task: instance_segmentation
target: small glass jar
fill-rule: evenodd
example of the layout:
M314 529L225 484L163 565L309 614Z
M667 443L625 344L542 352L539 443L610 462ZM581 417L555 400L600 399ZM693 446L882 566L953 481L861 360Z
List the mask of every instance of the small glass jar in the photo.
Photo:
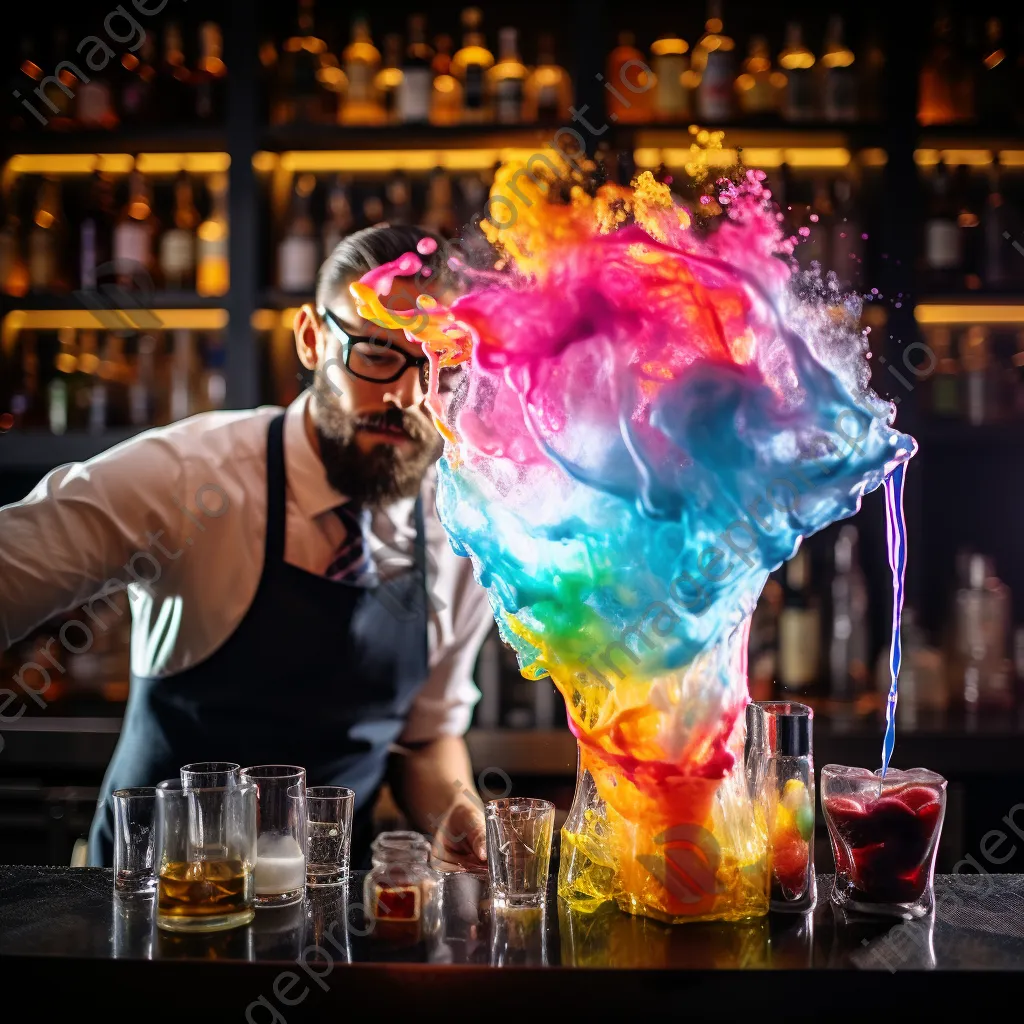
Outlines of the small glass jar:
M372 868L364 880L364 903L366 916L373 921L373 937L401 945L413 945L422 939L435 883L435 875L430 866L431 845L427 837L415 832L386 832L378 836L371 844Z

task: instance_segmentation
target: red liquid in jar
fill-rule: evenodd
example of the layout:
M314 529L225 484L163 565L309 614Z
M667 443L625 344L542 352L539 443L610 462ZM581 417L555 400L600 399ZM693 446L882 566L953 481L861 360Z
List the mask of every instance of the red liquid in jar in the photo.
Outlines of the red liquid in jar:
M854 885L849 897L866 902L889 903L909 903L918 900L927 888L933 856L934 839L942 818L942 795L939 790L918 783L886 790L881 794L850 794L830 796L823 801L823 809L834 827L830 831L838 872Z

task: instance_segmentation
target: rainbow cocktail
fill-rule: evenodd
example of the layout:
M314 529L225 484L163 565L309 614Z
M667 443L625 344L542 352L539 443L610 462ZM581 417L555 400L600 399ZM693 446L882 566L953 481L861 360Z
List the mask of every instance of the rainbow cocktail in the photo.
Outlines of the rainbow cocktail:
M563 830L559 892L577 908L594 908L611 899L627 910L673 921L746 918L767 912L766 823L751 800L742 770L749 620L768 574L792 555L805 536L857 511L860 501L917 450L914 440L892 429L893 407L868 390L867 336L859 329L860 299L842 295L832 279L795 288L795 271L761 172L743 171L711 183L690 209L647 172L630 188L594 183L582 172L536 157L498 169L483 227L495 251L494 266L466 272L468 289L447 306L425 296L402 317L380 303L395 276L420 273L421 257L413 252L350 286L363 315L421 342L431 361L430 407L447 444L438 469L438 512L455 551L471 558L505 642L514 648L526 678L551 678L563 696L580 753L577 798Z

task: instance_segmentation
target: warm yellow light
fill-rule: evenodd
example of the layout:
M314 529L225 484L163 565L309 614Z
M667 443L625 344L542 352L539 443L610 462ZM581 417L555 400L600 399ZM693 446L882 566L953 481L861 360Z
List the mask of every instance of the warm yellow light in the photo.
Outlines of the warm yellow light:
M250 323L253 330L259 332L267 332L272 330L277 326L279 319L279 315L276 311L268 309L258 309L253 312L250 319Z
M812 167L816 168L843 167L847 166L851 159L849 150L841 147L791 147L784 150L785 161L792 167Z
M923 148L915 150L914 157L916 163L920 166L935 166L941 160L948 165L986 166L992 163L992 151L985 149L946 149L942 150Z
M1007 167L1024 167L1024 150L1003 150L999 152L999 159L1002 164Z
M656 56L677 55L685 54L689 48L687 43L682 38L676 37L656 39L651 45L651 53Z
M280 165L283 170L295 173L364 172L388 172L400 169L412 172L425 172L437 167L458 171L467 170L486 170L493 167L502 152L496 149L452 149L441 151L425 149L417 150L288 151L281 154Z
M767 168L778 168L783 162L783 152L782 148L762 147L743 147L742 154L744 164L749 167L762 169Z
M1024 304L951 304L930 303L915 306L914 312L917 322L923 324L1007 324L1024 323Z
M643 147L635 150L634 155L634 162L638 168L656 168L661 162L662 158L662 154L660 149L652 147Z
M887 154L885 150L880 148L869 148L859 152L859 161L863 166L878 167L884 166L887 162Z
M225 172L231 164L229 154L220 152L185 152L181 153L140 153L136 159L131 154L111 153L89 154L19 154L10 158L5 167L5 179L21 174L38 175L85 175L97 171L109 174L128 174L137 166L142 173L153 175L178 173L181 169L197 174Z
M279 161L277 154L265 151L259 151L252 157L252 165L255 172L262 173L271 173L277 168Z
M212 152L192 153L140 153L135 164L141 172L148 175L166 175L175 174L182 170L195 174L225 173L230 168L230 157L228 153Z

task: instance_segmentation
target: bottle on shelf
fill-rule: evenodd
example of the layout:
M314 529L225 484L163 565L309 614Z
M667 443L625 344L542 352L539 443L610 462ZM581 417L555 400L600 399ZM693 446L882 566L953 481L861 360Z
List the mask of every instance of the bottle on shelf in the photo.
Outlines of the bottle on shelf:
M988 169L987 193L982 218L982 276L985 289L997 290L1009 287L1015 280L1010 268L1017 269L1015 262L1022 258L1007 242L1006 235L1013 235L1010 223L1010 210L1003 193L1002 169L997 154Z
M544 31L538 35L537 64L529 71L524 90L524 119L531 123L539 122L544 123L562 122L569 118L569 113L573 100L572 80L567 70L557 63L554 34Z
M113 331L106 334L92 392L89 429L93 433L102 433L106 430L127 427L130 421L129 392L128 393L130 371L125 357L123 336Z
M607 62L605 83L607 112L611 121L620 124L636 124L650 122L653 116L655 83L644 69L647 65L641 52L635 46L635 35L628 31L620 31L617 38L617 45L610 53Z
M202 367L199 378L197 412L219 411L224 408L227 392L226 369L226 350L222 336L218 333L213 333L206 336L202 345Z
M918 104L918 121L922 126L950 124L958 118L954 92L955 86L962 76L962 63L954 41L952 20L942 11L934 22L931 43L922 63L919 75Z
M19 380L11 382L11 390L6 407L4 403L4 392L0 391L0 409L9 410L13 421L7 429L30 430L47 427L46 411L41 395L39 356L36 331L22 330L17 334L16 359L12 358L12 367L16 360L19 367Z
M409 41L401 67L401 77L397 92L397 120L402 123L426 124L429 119L433 76L432 61L435 53L427 41L425 14L414 14L409 17L408 23Z
M454 238L457 230L453 205L453 195L451 178L443 168L437 167L431 173L428 180L425 210L420 225L439 234L446 239Z
M830 697L841 700L853 700L869 688L870 678L869 672L870 648L867 626L868 614L868 588L860 562L858 530L851 523L840 528L833 549L833 570L830 607L831 613L829 663Z
M229 228L227 202L228 179L226 174L220 172L209 176L208 188L211 198L211 209L208 217L197 228L196 261L196 292L202 296L226 296L230 286L230 271L228 259Z
M830 253L830 266L837 274L840 280L856 287L863 282L864 239L854 188L854 170L851 164L851 174L838 176L833 183L833 215L829 247Z
M931 180L928 214L924 227L924 262L930 286L937 291L950 290L954 285L962 263L961 236L957 218L958 212L953 191L953 184L947 165L941 159L934 170Z
M150 188L146 179L140 171L136 169L129 174L127 199L113 231L113 259L117 281L121 287L153 291L153 254L156 229L156 219L153 213Z
M56 435L64 435L71 425L72 411L71 395L74 383L77 379L78 359L75 330L66 327L58 329L57 336L59 348L54 360L53 374L47 386L47 418L50 431Z
M78 338L77 368L69 393L69 429L93 433L102 432L103 426L105 394L100 384L98 374L100 363L97 332L93 330L82 330Z
M224 119L227 68L223 60L223 40L220 26L216 22L206 21L200 27L200 55L193 78L197 116L201 121L219 123Z
M878 36L877 30L873 27L865 37L859 58L854 66L858 68L857 79L858 114L861 118L871 123L883 119L886 102L884 92L886 55Z
M966 331L961 341L962 383L963 392L961 404L965 420L973 426L999 421L1002 411L1000 407L1001 389L1000 374L991 357L990 332L984 325L971 325Z
M437 126L446 126L458 124L461 120L463 89L462 84L454 74L452 67L452 54L454 43L449 35L439 35L436 39L436 52L432 62L433 78L430 98L429 119L431 124Z
M799 22L789 22L786 31L786 45L779 54L778 61L786 76L786 88L784 92L782 109L784 118L789 121L807 121L815 119L818 112L818 85L814 75L815 56L803 41L802 28Z
M157 64L156 32L150 28L145 34L137 54L126 53L121 60L127 74L119 93L119 103L122 121L126 125L134 127L148 123L156 116L155 103L158 73Z
M683 77L689 69L688 44L678 33L666 32L659 36L651 45L651 65L655 78L653 101L654 118L661 121L676 121L689 117L691 112L690 94Z
M984 49L978 19L970 14L965 20L961 36L962 41L961 62L958 75L953 84L955 120L960 123L973 122L977 116L979 81L983 66L982 62Z
M361 208L361 219L357 226L359 228L376 225L384 221L385 212L384 201L379 191L375 188L370 188L363 197Z
M955 194L957 198L957 223L960 233L960 285L969 290L979 290L982 286L982 247L983 239L979 209L975 201L973 185L967 165L962 164L957 167Z
M928 404L931 415L937 418L948 419L960 419L962 409L960 379L961 366L953 349L953 339L951 329L945 326L937 326L930 330L926 339L931 351L935 367L928 379Z
M13 99L17 101L8 123L12 132L18 132L48 127L50 110L44 104L42 111L34 101L38 98L34 92L43 76L43 72L37 61L36 47L33 38L29 35L22 35L19 41L19 64L18 69L9 80L8 90Z
M299 174L295 180L288 222L277 251L277 286L283 291L296 294L311 295L315 285L316 275L321 262L320 248L312 213L312 197L316 184L316 178L311 174Z
M199 223L199 213L195 206L191 176L182 169L176 177L174 187L174 205L172 226L161 236L159 250L159 268L164 287L173 290L192 290L195 286L196 256L196 230Z
M193 333L188 330L180 329L172 331L172 350L169 362L169 404L168 417L170 422L176 422L187 418L195 411L193 407L193 397L195 393L195 350Z
M177 22L169 22L164 31L163 41L164 45L163 56L157 78L156 93L160 119L162 123L181 124L195 115L192 91L192 76L186 64L181 29Z
M295 122L306 124L324 123L335 119L335 109L341 109L345 75L333 61L325 63L328 53L327 44L318 32L314 22L314 0L298 0L296 29L282 44L280 60L272 60L277 55L265 46L260 58L266 69L276 64L276 75L266 75L272 82L272 95L268 102L271 123L277 125Z
M819 63L823 77L822 100L824 119L831 122L847 122L856 120L858 116L858 78L854 52L845 44L843 21L839 15L833 15L829 20L824 49Z
M335 176L329 188L326 202L327 214L322 231L322 258L325 259L330 256L339 242L353 230L354 224L352 205L352 191L351 180L346 176L340 174Z
M813 587L810 553L802 543L797 551L784 567L783 588L783 602L779 617L778 682L786 690L798 692L809 690L818 681L820 670L821 623L819 603Z
M402 54L401 35L390 33L384 36L384 52L382 65L375 75L373 81L374 88L384 112L383 123L395 123L399 122L398 102L403 73L401 66L402 62Z
M414 223L415 218L413 212L411 184L407 175L399 170L392 173L385 184L385 196L386 200L385 217L388 223L409 225Z
M115 107L113 90L108 80L94 73L76 86L74 107L76 124L81 128L90 129L113 130L119 125L119 117Z
M24 297L29 289L29 275L21 244L21 219L19 215L21 193L16 179L8 192L6 214L3 228L0 231L0 290L6 295L14 297Z
M381 61L381 54L372 42L368 20L358 15L352 22L350 43L346 46L342 54L344 72L347 80L347 88L339 110L339 123L346 125L379 125L384 123L386 114L375 85L375 77Z
M700 74L700 81L697 87L697 113L700 118L713 122L729 121L734 115L735 44L733 39L724 33L722 17L722 3L718 0L708 0L705 32L695 46L691 61L692 69Z
M463 32L463 46L453 55L451 63L452 72L462 85L462 122L472 124L487 123L491 118L491 99L488 87L488 72L494 63L494 56L487 48L482 26L482 11L476 7L469 7L462 10L461 21Z
M488 87L493 99L495 118L500 124L521 124L524 119L524 99L525 83L528 73L520 58L518 47L518 29L511 27L504 27L499 30L499 59L488 72L489 82Z
M132 358L129 363L129 385L128 390L129 424L134 427L148 427L156 424L157 406L157 341L152 334L144 334L137 337Z
M47 129L65 131L75 128L75 98L82 84L69 66L63 66L56 76L58 81L54 86L46 88L47 102L44 106L48 119ZM61 26L56 29L51 65L67 63L67 56L71 50L67 29Z
M979 73L978 104L978 116L981 123L1002 128L1012 123L1014 115L1014 98L1016 94L1018 104L1022 102L1020 94L1014 91L1014 69L1006 51L1002 22L997 16L986 19L985 30L986 39Z
M38 294L67 290L68 282L64 271L63 260L66 249L66 228L61 197L60 181L56 178L44 178L38 190L33 223L28 233L27 246L27 258L29 289Z
M957 590L955 601L955 629L957 660L956 667L963 700L969 711L983 708L1008 709L1013 705L1012 668L1009 658L1009 649L1011 598L1009 588L998 577L991 559L974 552L969 559L966 583Z
M823 273L832 265L829 243L831 241L833 214L828 182L824 176L819 175L814 178L812 183L811 202L808 208L808 222L809 234L795 252L801 265L806 268L816 262Z
M767 40L764 36L756 35L750 38L748 56L744 61L736 83L736 91L739 110L744 119L759 120L775 118L779 113L782 94L786 84L786 76L781 72L773 69L771 56Z
M79 272L79 283L81 288L88 291L98 290L100 275L113 258L113 239L116 217L114 202L114 182L107 176L96 170L92 175L85 214L79 226L80 251Z

